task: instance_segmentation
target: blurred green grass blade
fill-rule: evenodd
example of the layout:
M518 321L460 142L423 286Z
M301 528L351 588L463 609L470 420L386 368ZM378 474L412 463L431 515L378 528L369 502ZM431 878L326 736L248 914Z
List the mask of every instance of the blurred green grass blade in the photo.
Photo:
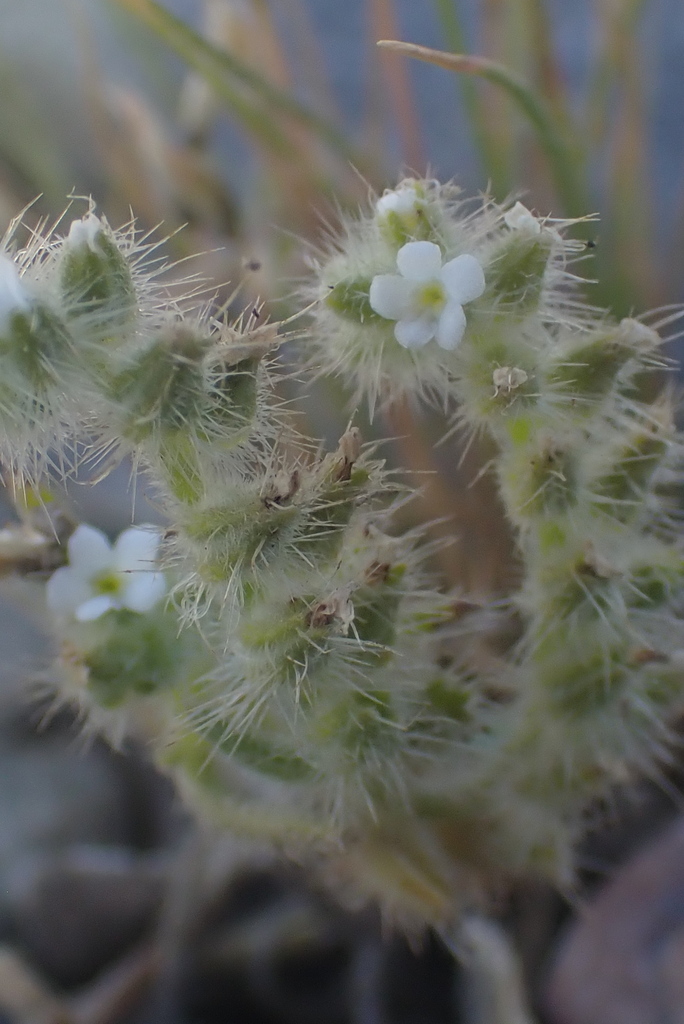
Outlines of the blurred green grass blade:
M421 119L418 112L415 93L410 80L410 71L405 62L388 54L383 54L379 62L381 68L387 112L392 114L400 147L402 162L420 175L427 170L427 165ZM372 39L387 36L393 36L398 33L397 22L396 0L366 0L365 5Z
M461 80L462 93L473 137L483 171L489 177L491 190L495 198L503 200L510 191L512 176L502 147L488 128L475 84L470 78L466 77ZM467 43L457 8L457 0L434 0L445 41L450 50L455 53L461 53L467 50Z
M551 114L564 132L569 133L573 132L569 95L556 57L552 33L552 23L547 0L527 0L528 19L532 41L532 52L536 65L536 80L538 89L543 93Z
M437 51L423 46L392 40L381 40L378 45L417 59L454 71L483 78L503 89L533 126L540 144L548 160L559 199L567 216L578 217L585 215L589 209L581 166L581 155L577 145L558 130L553 118L544 101L531 90L528 85L503 65L482 57Z
M268 137L272 145L284 153L297 151L290 140L271 115L276 114L286 115L308 129L332 150L358 167L366 162L349 142L346 136L329 121L301 103L285 91L280 89L232 54L215 47L174 15L153 0L109 0L115 5L133 15L151 29L177 54L191 67L206 79L215 91L236 113L250 129ZM256 106L244 97L238 89L247 85L259 102Z
M155 22L155 15L145 10L146 5L134 0L112 0L114 6L141 19L158 38L172 49L189 65L199 72L213 88L216 94L233 113L245 129L277 155L291 158L296 156L297 149L286 133L261 106L246 98L243 92L233 86L228 78L218 73L216 68L201 59L201 54L196 53L195 41L188 36L194 35L188 27L161 8L162 16L173 20L176 24L171 31L164 27L162 18ZM198 40L211 49L216 49L197 36Z
M639 21L647 4L647 0L622 0L615 5L601 8L603 44L596 63L587 98L585 120L593 144L598 145L603 142L610 128L610 109L614 100L613 87L621 84L625 71L623 59L625 50L634 47Z
M2 158L28 187L29 191L44 195L48 201L56 206L63 204L65 196L73 183L74 169L69 167L68 156L60 151L49 128L41 115L39 103L30 95L20 70L12 66L3 53L0 57L0 146Z

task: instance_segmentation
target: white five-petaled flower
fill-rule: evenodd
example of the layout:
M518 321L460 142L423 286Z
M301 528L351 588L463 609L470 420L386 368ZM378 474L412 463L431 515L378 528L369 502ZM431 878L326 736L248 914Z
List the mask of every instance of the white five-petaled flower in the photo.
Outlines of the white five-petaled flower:
M541 233L541 226L539 220L519 201L504 214L504 220L506 224L510 229L525 232L532 235Z
M121 533L113 546L102 532L82 523L74 532L68 542L69 565L59 568L47 582L47 605L60 616L72 616L82 622L95 620L111 609L126 609L140 613L150 611L166 592L165 576L155 568L161 535L153 527L129 528Z
M377 201L375 206L376 212L379 216L384 216L390 212L394 212L400 215L404 214L409 214L415 212L418 199L418 194L414 187L406 185L394 190L386 191L382 197Z
M442 349L453 350L460 343L467 325L463 305L480 297L485 289L485 280L482 266L474 256L464 253L442 265L442 252L437 244L427 241L412 241L402 246L397 253L398 275L390 274L376 275L371 282L369 298L372 309L384 318L397 321L394 331L398 343L408 349L421 348L434 338Z

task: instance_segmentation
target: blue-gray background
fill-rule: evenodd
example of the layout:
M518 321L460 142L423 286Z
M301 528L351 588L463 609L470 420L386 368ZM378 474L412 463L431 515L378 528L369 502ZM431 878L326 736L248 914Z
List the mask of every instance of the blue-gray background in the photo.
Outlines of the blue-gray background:
M84 95L84 50L95 44L95 58L109 79L127 85L140 84L171 111L183 69L172 58L163 64L146 65L135 33L125 34L105 0L0 0L0 77L16 72L22 83L22 99L51 134L79 155L84 180L70 184L98 186L88 147L88 113ZM640 65L650 134L652 189L663 230L669 221L668 210L679 199L684 166L684 3L680 0L647 0L639 25ZM350 125L359 124L370 77L370 55L363 0L304 0L322 47L335 96ZM456 176L470 187L483 185L472 155L457 95L442 71L413 63L411 68L428 155L438 176ZM547 0L563 74L578 102L582 98L599 39L591 0ZM431 46L444 46L432 0L395 0L401 38ZM227 178L238 183L244 176L244 153L228 131L218 132L216 152ZM459 0L468 40L474 50L478 48L478 0ZM201 0L164 0L167 7L197 26L200 20ZM287 32L289 2L274 0L271 7ZM0 136L7 122L16 120L16 112L0 111Z

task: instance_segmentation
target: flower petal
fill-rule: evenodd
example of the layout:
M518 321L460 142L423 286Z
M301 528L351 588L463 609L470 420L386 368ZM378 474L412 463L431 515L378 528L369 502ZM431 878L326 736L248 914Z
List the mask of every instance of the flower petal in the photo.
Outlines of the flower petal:
M72 616L78 607L91 598L92 590L86 580L69 566L65 566L56 570L48 580L46 586L46 598L48 606L53 612L61 616Z
M413 188L408 186L394 190L388 191L376 202L376 212L380 215L384 215L391 211L395 212L399 215L414 212L418 198L417 191Z
M163 574L159 572L142 572L138 573L132 573L121 597L121 601L124 607L137 612L146 612L152 609L166 593L166 582Z
M98 530L85 524L80 524L68 540L68 549L69 561L74 572L86 579L91 578L98 573L112 566L113 555L111 546L105 534Z
M82 218L72 221L69 232L67 242L67 247L75 249L89 249L96 253L101 252L96 242L97 236L101 234L104 229L102 221L94 214L91 212Z
M443 310L438 323L436 333L436 339L438 344L442 349L451 351L457 348L463 336L466 326L466 317L462 305L449 301Z
M130 570L145 570L149 571L154 570L160 543L160 534L157 529L142 527L127 529L119 535L114 546L113 557L113 567L119 572Z
M75 617L79 622L93 621L100 617L109 610L118 606L118 602L113 599L110 595L98 595L87 600L76 609L75 613Z
M436 321L431 317L423 317L418 319L399 321L395 326L394 332L396 339L402 347L409 349L416 349L421 348L429 342L435 335Z
M398 275L388 275L384 274L374 276L370 286L369 299L372 309L382 317L392 320L401 320L409 314L412 306L412 298L411 289L405 278Z
M485 280L483 268L479 261L473 256L469 254L462 254L454 259L447 262L441 270L441 279L452 301L461 305L474 300L483 294L485 287Z
M427 241L415 241L407 243L400 248L397 254L397 266L403 277L411 281L422 282L439 277L442 266L442 253L440 248L437 244Z

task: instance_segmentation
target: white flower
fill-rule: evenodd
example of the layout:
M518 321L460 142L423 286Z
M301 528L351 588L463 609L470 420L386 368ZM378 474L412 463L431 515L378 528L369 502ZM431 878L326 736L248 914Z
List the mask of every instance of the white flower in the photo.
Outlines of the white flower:
M164 575L155 568L160 539L158 531L150 527L131 528L122 532L113 547L102 532L87 525L79 525L68 541L69 565L58 569L47 582L47 604L59 616L73 616L79 621L92 621L111 609L125 608L137 612L147 612L159 601L166 591Z
M463 305L481 296L485 287L484 271L478 260L470 254L463 254L442 265L442 254L439 245L428 241L415 241L404 244L399 250L397 256L398 275L376 275L371 282L369 301L374 311L384 318L397 321L394 332L398 343L408 349L421 348L434 338L442 349L452 350L457 347L465 332L466 320Z
M513 230L522 231L532 235L540 234L541 230L541 226L539 221L521 202L516 202L514 206L505 213L504 218L506 225Z
M396 190L386 191L382 197L377 201L375 209L378 216L383 216L390 212L395 212L400 215L410 214L415 212L417 203L419 198L415 188L408 186L402 186Z

